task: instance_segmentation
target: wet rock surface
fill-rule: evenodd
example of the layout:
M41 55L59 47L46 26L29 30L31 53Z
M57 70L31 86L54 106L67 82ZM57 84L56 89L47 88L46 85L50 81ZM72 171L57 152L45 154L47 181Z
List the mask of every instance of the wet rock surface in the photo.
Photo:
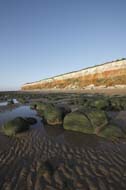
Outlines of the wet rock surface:
M58 106L52 105L54 104L40 102L40 103L35 104L37 105L36 108L38 111L40 115L41 116L42 116L44 120L47 124L55 126L57 125L61 125L63 123L63 119L65 115L65 114L69 112L68 108L66 108L62 106Z
M13 136L17 134L18 133L20 133L28 130L30 126L29 124L30 123L26 121L28 120L26 120L21 117L18 117L14 119L10 121L9 121L6 123L4 125L2 129L3 133L9 136Z
M82 113L78 111L77 111L70 113L67 115L66 116L64 119L64 124L63 122L64 129L75 131L77 131L85 133L93 133L93 127L92 127L90 122L86 116Z

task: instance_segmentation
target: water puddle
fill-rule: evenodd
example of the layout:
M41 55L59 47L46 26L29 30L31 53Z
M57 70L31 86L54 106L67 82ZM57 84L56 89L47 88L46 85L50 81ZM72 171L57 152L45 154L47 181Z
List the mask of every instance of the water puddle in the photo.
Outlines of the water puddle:
M10 111L7 111L0 113L0 126L4 124L6 122L15 118L16 117L35 117L38 121L39 119L39 117L37 117L37 112L34 110L30 109L30 107L28 106L21 106L19 107L14 109Z
M7 106L9 101L10 101L9 99L8 101L2 102L0 102L0 106ZM13 104L18 104L19 103L16 99L12 99L12 101L15 103Z

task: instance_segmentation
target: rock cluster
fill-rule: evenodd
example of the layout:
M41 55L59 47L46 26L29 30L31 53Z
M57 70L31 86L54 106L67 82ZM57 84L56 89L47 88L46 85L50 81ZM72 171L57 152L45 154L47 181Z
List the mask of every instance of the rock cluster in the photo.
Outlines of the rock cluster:
M34 107L38 110L39 115L43 118L44 123L51 126L62 126L65 130L69 130L74 131L90 134L94 134L100 136L100 137L113 138L125 138L126 136L123 129L113 123L112 124L107 112L110 111L126 110L126 98L124 97L120 97L120 98L115 96L110 98L104 97L94 97L82 98L80 106L78 103L78 106L76 110L72 111L70 107L65 105L56 105L49 103L44 103L42 102L36 103Z

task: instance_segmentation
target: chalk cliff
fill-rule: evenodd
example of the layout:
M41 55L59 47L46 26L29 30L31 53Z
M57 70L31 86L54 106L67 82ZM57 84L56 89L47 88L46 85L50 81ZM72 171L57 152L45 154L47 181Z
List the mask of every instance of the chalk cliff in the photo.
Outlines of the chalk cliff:
M49 89L86 89L99 88L114 87L116 88L121 87L126 87L126 59L121 59L123 60L118 60L102 64L103 65L98 65L93 67L87 68L81 70L68 73L60 75L39 81L31 83L27 83L22 86L22 90Z

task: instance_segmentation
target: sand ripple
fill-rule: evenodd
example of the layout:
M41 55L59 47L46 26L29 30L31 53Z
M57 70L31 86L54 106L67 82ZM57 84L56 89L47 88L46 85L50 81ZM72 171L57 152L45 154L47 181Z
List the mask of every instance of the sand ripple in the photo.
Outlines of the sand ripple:
M122 143L118 143L114 144L110 142L106 142L102 141L94 146L88 142L86 145L73 144L69 133L64 132L62 138L66 140L61 142L55 137L52 137L44 134L42 126L36 127L38 128L33 128L29 131L19 136L15 139L4 136L0 133L0 190L51 190L55 189L60 190L100 190L126 190L126 145ZM47 170L43 172L43 166L46 161L50 163L53 168L53 172L51 173Z

